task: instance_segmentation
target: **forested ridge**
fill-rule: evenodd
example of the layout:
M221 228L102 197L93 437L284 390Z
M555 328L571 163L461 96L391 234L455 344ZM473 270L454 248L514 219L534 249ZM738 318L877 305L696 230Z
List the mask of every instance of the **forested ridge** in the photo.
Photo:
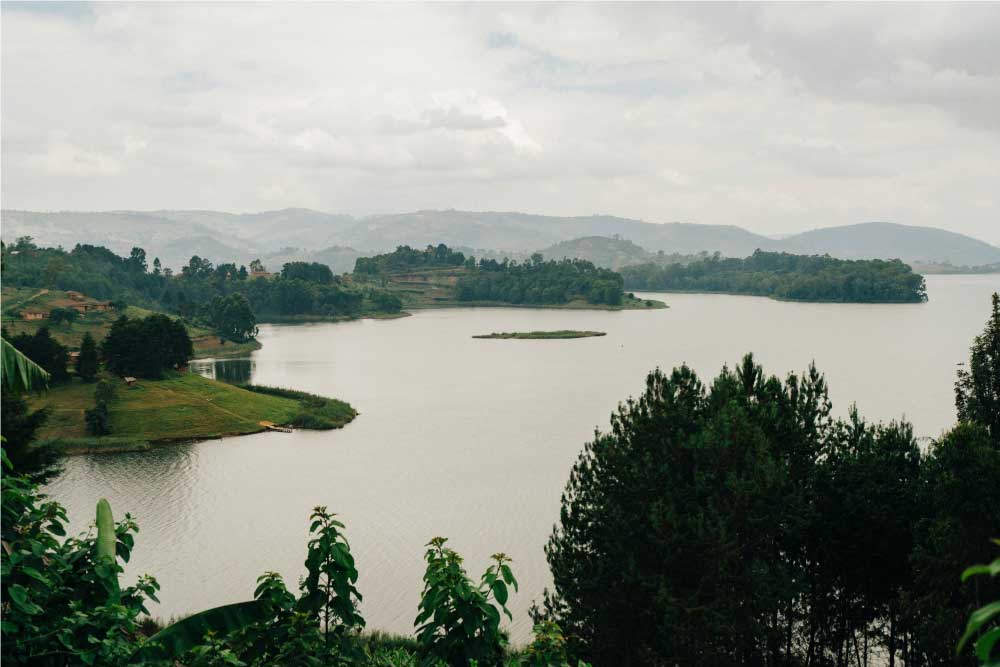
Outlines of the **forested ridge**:
M456 277L455 292L457 300L465 302L490 302L535 305L561 305L577 299L593 304L620 306L624 301L622 276L609 269L599 268L589 261L577 260L546 261L541 254L535 253L528 261L480 259L451 250L443 243L420 251L407 246L400 246L394 252L356 260L355 276L373 276L381 274L403 273L431 269L452 269Z
M853 302L919 302L927 299L924 278L899 260L842 260L823 255L799 255L758 250L748 258L723 258L718 254L685 264L667 264L648 263L623 267L621 272L626 290L717 292L766 296L787 300Z
M462 301L496 301L515 304L564 304L574 299L583 299L592 304L621 305L623 301L623 283L621 275L608 269L597 268L589 261L572 259L545 261L540 254L534 254L530 261L522 263L492 260L480 260L475 269L460 277L456 286L458 298Z
M196 255L177 273L162 267L157 257L150 264L143 248L133 248L128 257L121 257L101 246L77 245L71 250L38 247L28 239L19 239L16 244L4 245L2 255L2 275L5 283L14 286L75 290L99 299L110 299L163 310L203 322L225 337L238 341L254 337L256 323L263 320L302 317L353 317L367 313L399 312L401 306L399 299L370 285L360 288L333 274L326 265L301 262L286 263L279 273L269 274L259 260L252 261L250 268L229 263L217 264Z

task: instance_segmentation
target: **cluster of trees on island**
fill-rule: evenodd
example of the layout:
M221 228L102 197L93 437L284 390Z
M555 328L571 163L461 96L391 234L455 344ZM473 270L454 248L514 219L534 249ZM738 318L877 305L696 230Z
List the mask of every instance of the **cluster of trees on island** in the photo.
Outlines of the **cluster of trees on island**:
M684 264L647 263L624 267L621 271L625 287L632 290L718 292L766 296L790 300L856 302L919 302L927 299L924 279L907 265L898 260L843 260L825 256L807 256L757 250L752 256L745 258L723 258L717 254Z
M815 367L782 380L766 374L750 355L706 384L687 366L648 374L644 394L619 406L608 431L587 444L569 476L559 520L545 549L555 587L533 611L536 638L524 651L511 651L500 623L518 586L508 557L497 553L479 580L470 579L460 556L438 537L426 545L424 582L412 639L383 642L364 637L357 567L339 520L322 506L311 517L305 572L296 595L276 573L263 573L251 600L204 611L160 629L142 621L160 586L148 575L123 588L118 579L134 545L135 521L130 517L115 525L106 501L97 503L97 532L64 540L66 516L62 506L43 497L25 470L12 470L5 442L2 513L2 659L14 665L138 665L191 667L289 665L392 667L565 667L586 660L599 667L682 665L894 666L995 665L1000 658L1000 562L989 540L1000 534L1000 295L995 294L985 330L974 341L968 368L959 373L955 388L959 424L922 450L907 423L869 424L853 410L847 419L834 419L825 380ZM4 391L19 392L45 371L11 370L5 346Z

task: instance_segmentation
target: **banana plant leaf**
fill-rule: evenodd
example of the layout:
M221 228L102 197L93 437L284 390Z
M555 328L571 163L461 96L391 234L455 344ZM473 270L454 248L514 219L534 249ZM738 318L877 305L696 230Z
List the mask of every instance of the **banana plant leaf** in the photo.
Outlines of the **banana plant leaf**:
M18 393L40 389L48 386L49 373L11 345L6 339L1 339L2 343L2 354L0 360L0 382L4 390Z
M203 642L206 633L210 631L222 636L268 619L272 615L263 601L254 600L221 606L200 612L176 622L152 636L135 657L138 661L155 660L173 660Z
M120 589L118 581L118 573L116 567L116 543L117 539L112 511L109 502L103 498L97 503L96 514L97 537L96 544L96 553L98 565L106 567L105 583L109 590L110 600L116 603L120 600Z

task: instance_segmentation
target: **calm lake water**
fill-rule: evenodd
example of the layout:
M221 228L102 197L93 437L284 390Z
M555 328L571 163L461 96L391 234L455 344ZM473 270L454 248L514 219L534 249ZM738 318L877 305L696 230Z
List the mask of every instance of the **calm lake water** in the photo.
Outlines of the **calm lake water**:
M117 516L130 512L142 527L128 574L154 573L163 587L154 614L166 618L252 597L256 577L268 569L281 572L292 589L303 570L309 509L322 503L340 514L357 559L367 627L402 633L411 631L421 587L423 545L433 536L447 536L477 579L496 550L512 555L522 591L512 598L514 639L522 642L531 632L527 609L550 581L542 548L558 515L559 497L578 452L596 428L604 428L618 402L641 391L649 369L687 363L707 379L751 350L770 374L804 370L813 359L829 381L834 408L843 415L853 400L869 420L910 419L918 435L935 437L954 421L952 387L957 363L967 360L969 344L986 322L991 291L1000 289L1000 276L929 276L929 303L909 305L849 305L784 303L763 298L714 295L659 295L672 306L668 310L620 312L513 309L464 309L427 311L399 320L261 327L262 349L247 359L199 365L201 372L334 396L351 402L362 414L342 431L262 434L160 449L147 453L70 457L63 475L48 488L52 496L67 505L74 530L86 529L98 497L108 497ZM473 334L539 329L606 330L606 337L569 340L474 340Z

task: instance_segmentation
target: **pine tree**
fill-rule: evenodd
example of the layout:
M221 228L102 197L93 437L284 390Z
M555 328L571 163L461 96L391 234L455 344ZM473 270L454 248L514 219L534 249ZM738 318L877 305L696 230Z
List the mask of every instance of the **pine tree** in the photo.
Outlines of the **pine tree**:
M736 370L725 369L707 388L686 365L667 375L658 370L648 375L645 394L622 405L612 418L611 431L588 443L573 469L563 496L561 518L545 549L557 592L546 596L545 615L565 629L572 653L600 665L788 664L796 647L788 642L798 601L805 593L800 558L810 522L809 503L803 501L810 487L811 469L829 426L829 408L824 380L814 369L802 379L791 375L786 383L765 375L749 354Z

